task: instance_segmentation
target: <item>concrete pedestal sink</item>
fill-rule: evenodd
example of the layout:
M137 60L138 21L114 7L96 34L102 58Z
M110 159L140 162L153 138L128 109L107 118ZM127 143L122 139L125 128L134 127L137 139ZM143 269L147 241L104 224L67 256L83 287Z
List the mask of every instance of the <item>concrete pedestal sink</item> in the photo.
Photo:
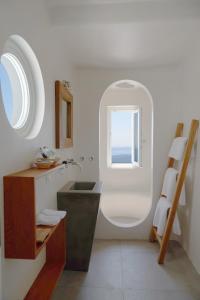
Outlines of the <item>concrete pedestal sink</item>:
M67 258L66 269L84 271L88 271L91 252L93 242L96 223L97 216L98 212L102 186L100 182L80 182L71 181L64 186L57 194L57 205L59 210L66 210L68 216L67 233Z

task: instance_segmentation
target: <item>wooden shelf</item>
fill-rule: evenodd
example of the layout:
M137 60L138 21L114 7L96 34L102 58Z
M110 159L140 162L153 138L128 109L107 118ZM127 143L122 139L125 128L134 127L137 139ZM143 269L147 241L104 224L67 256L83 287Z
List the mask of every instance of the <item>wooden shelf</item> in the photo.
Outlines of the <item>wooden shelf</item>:
M62 272L64 267L64 263L55 263L49 264L51 263L46 263L39 274L31 288L26 296L24 300L46 300L50 299L50 297Z
M24 170L10 175L4 176L4 220L5 224L4 228L5 238L5 258L26 259L35 259L38 254L45 244L37 245L36 238L36 227L35 204L35 189L36 179L49 173L56 169L63 167L63 165L57 166L47 170L33 169ZM52 228L52 234L53 232L55 228ZM27 240L27 236L29 237Z
M36 226L36 230L38 228L49 228L51 230L49 234L46 239L45 239L43 243L38 243L36 240L36 257L39 253L47 243L48 241L51 237L54 232L58 226L59 224L55 226Z
M4 177L22 177L35 178L35 179L46 175L51 172L59 169L64 167L64 164L59 164L59 165L51 167L52 168L46 169L31 168L23 170L13 173L10 174Z
M51 235L46 242L46 262L37 277L29 291L26 296L24 300L49 300L51 295L60 276L64 268L65 264L65 219L63 219L59 224L53 231Z
M20 259L35 259L43 248L46 246L46 262L33 284L25 298L25 300L48 300L64 267L66 259L66 218L62 219L56 226L36 226L35 199L35 186L37 181L36 179L47 174L53 170L60 168L64 166L58 166L51 169L46 170L30 169L15 173L4 177L4 225L5 247L5 258ZM38 244L36 238L36 232L37 228L49 228L50 232L42 244Z

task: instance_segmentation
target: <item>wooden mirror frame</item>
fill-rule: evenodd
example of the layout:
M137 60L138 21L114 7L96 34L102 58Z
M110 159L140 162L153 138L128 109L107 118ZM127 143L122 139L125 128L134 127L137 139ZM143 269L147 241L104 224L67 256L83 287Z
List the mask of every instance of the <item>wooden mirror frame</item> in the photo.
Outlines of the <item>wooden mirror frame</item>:
M62 82L57 80L56 82L55 80L55 132L56 130L55 135L56 148L59 149L64 148L68 148L73 146L73 97L68 88L64 86ZM62 100L66 101L67 105L67 125L66 123L67 129L67 136L65 141L62 146L61 144L61 130L62 122L61 118L62 108Z

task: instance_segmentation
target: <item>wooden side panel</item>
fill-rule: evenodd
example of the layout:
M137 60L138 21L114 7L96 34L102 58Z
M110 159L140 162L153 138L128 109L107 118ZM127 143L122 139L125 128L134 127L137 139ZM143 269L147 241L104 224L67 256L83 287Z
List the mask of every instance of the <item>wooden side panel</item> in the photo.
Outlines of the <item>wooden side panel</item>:
M58 261L64 264L65 264L66 260L66 219L63 219L60 223L58 227L56 229L54 233L50 238L46 246L46 258L47 262L58 262Z
M59 224L54 231L52 235L47 242L46 247L46 262L33 284L25 298L25 300L49 300L59 278L64 268L65 262L65 255L66 249L65 251L66 243L65 238L66 234L65 233L66 221L64 218Z
M36 235L35 230L35 202L34 179L32 178L8 177L4 177L4 222L5 244L5 257L10 258L31 259L35 258Z
M55 287L56 283L59 278L64 267L61 263L57 264L55 263L49 264L51 263L46 263L39 274L28 293L24 299L25 300L50 300L53 290Z

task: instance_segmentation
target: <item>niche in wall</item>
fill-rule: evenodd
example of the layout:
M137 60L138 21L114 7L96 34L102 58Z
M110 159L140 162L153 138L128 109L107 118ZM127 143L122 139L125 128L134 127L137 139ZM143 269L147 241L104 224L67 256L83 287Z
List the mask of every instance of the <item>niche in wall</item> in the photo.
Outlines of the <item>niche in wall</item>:
M103 191L101 201L101 209L104 216L108 221L114 225L121 227L132 227L137 225L144 221L149 213L151 208L152 198L152 168L153 164L152 157L152 149L153 139L152 130L153 112L152 97L146 88L138 82L131 80L120 80L110 85L103 94L100 105L100 137L99 146L100 158L99 162L100 178L103 183Z

